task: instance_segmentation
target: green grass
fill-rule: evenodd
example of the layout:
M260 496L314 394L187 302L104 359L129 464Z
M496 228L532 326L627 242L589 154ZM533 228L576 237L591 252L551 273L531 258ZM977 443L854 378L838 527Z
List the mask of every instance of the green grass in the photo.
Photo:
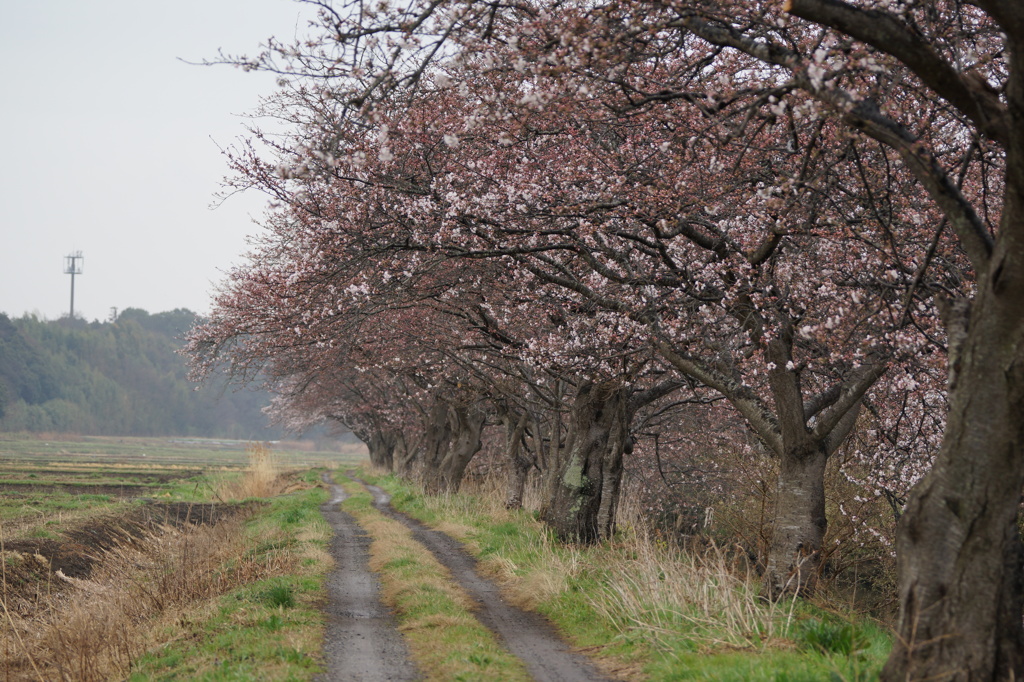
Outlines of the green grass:
M561 545L531 513L505 511L499 502L464 494L434 498L423 497L413 486L393 476L380 476L364 471L359 475L390 492L395 508L456 536L506 585L510 599L545 614L576 646L599 652L617 668L630 670L637 679L661 680L782 681L813 680L876 680L892 643L887 629L858 614L833 612L803 601L768 604L759 599L757 580L737 574L723 555L698 559L643 540L627 532L610 542L588 548Z
M293 608L296 604L295 594L292 586L284 582L278 582L269 586L260 593L260 601L271 608Z
M198 607L167 628L162 637L166 642L138 658L128 679L137 682L145 680L307 680L323 670L320 650L325 620L321 608L325 595L324 583L330 564L325 556L331 531L317 511L328 498L326 490L316 488L278 497L268 502L247 524L247 565L267 568L276 575L239 586L218 598L214 604Z

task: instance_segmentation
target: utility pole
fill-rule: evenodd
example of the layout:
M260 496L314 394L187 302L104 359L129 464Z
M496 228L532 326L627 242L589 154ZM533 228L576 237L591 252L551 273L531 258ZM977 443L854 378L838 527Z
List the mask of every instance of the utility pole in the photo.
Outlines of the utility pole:
M82 275L82 262L84 258L81 251L76 251L64 257L64 273L71 275L70 311L69 318L74 319L74 289L75 275Z

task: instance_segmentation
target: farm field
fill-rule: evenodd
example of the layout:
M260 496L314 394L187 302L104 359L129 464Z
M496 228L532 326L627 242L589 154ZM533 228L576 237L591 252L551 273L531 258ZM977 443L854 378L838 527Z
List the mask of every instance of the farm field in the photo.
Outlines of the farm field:
M146 501L200 502L215 498L217 483L240 475L250 462L246 442L195 438L123 438L22 434L0 434L0 528L6 541L27 537L50 538L58 534L66 523L100 514L108 515ZM270 445L275 465L283 470L341 466L358 462L365 457L365 448L341 443L335 451L315 451L312 443L285 442Z
M108 464L123 467L137 466L142 469L181 466L201 468L220 467L237 467L247 465L247 441L181 437L164 438L83 436L54 434L0 433L0 462L3 466L22 463L29 465L53 462L66 467L72 467L77 464L93 468ZM315 450L313 442L295 441L281 441L269 443L277 460L285 466L314 466L327 462L346 462L357 461L366 455L365 446L339 443L331 450Z
M182 623L194 622L189 610L207 608L235 590L249 590L257 605L273 586L309 612L292 608L304 633L316 619L316 581L301 583L303 573L324 570L316 558L316 534L309 530L301 543L292 537L302 529L323 524L318 514L306 514L305 507L316 509L322 494L311 471L353 465L366 457L362 448L346 445L320 452L306 443L249 444L241 442L194 439L66 437L0 433L0 553L2 560L3 673L7 679L107 679L124 675L139 655L180 634L160 635L158 625L171 617ZM93 623L72 629L65 623L96 616L92 598L119 612L102 614L102 626ZM315 666L315 644L308 644L309 656L296 656L303 646L287 648L294 665ZM102 655L84 658L80 652L100 647ZM88 665L69 674L67 666L88 660ZM276 508L282 505L296 507L283 516ZM273 621L285 636L287 622ZM135 627L142 620L157 630ZM90 632L90 642L78 635Z

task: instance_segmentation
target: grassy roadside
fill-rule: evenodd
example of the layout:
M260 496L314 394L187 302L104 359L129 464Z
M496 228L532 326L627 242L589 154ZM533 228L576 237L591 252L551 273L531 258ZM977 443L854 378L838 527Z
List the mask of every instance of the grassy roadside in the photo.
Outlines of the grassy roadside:
M131 525L132 514L150 508L141 503L122 504L120 513L106 517L100 504L89 527L56 531L54 546L76 548L76 542L104 540L91 550L91 570L82 578L64 574L46 557L8 545L1 561L3 584L0 617L0 675L11 679L138 680L307 680L322 668L320 651L324 629L322 610L324 577L332 564L327 547L332 532L318 511L328 492L318 486L318 472L279 475L253 465L245 475L195 481L167 481L167 508L194 518L190 524L163 517L163 502L156 503L157 523Z
M342 509L352 515L372 539L370 550L370 569L378 573L382 588L382 599L395 611L400 630L405 638L414 662L428 680L530 680L523 663L502 648L491 631L478 622L471 612L472 602L466 594L455 585L450 574L427 549L413 539L409 530L400 523L384 516L372 506L371 496L359 485L350 481L342 484L349 496L342 504Z
M325 597L323 583L331 564L327 548L331 531L319 513L319 506L327 500L327 492L321 488L311 488L271 499L248 520L242 532L242 550L224 561L223 570L245 574L234 587L206 602L195 603L177 613L166 614L154 630L154 645L134 662L129 680L307 680L323 668L319 656L324 629L322 603ZM310 484L316 484L317 472L309 472L305 477Z
M464 495L428 498L400 479L364 471L360 475L391 493L394 507L461 540L518 605L545 613L575 646L595 655L604 669L622 678L641 680L745 680L763 681L875 680L892 643L886 630L863 618L803 601L768 604L759 599L756 578L739 569L724 553L711 552L699 557L681 553L627 529L614 542L592 547L572 547L556 542L531 513L505 511L499 498Z

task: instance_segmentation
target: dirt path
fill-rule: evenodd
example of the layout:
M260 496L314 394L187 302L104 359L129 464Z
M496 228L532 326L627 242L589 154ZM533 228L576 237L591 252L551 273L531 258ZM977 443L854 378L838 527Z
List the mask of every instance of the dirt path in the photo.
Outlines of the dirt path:
M383 513L401 522L411 530L414 538L429 549L452 574L466 592L477 602L478 608L475 614L482 623L496 634L510 652L522 660L533 678L539 682L599 682L608 679L582 655L572 652L559 637L552 625L539 614L522 610L503 601L498 586L477 574L475 558L468 554L458 541L443 533L432 529L394 510L390 505L390 498L385 491L350 476L369 490L374 498L374 505Z
M330 551L338 565L328 578L328 620L324 653L327 663L327 673L316 678L321 682L337 680L356 680L372 682L416 680L420 678L409 658L407 649L387 608L379 601L377 580L368 567L368 551L370 540L351 516L339 509L339 505L345 498L344 490L324 474L324 482L331 485L332 499L321 507L321 512L334 531Z

